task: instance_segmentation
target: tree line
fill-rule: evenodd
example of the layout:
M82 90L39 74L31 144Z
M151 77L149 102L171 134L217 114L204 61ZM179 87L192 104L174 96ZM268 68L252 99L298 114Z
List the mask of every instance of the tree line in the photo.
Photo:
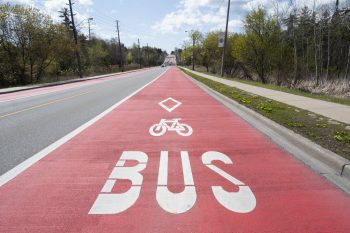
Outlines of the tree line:
M349 93L350 45L350 7L340 7L337 0L334 4L324 5L310 9L306 6L300 7L291 3L290 8L281 13L276 8L274 14L268 14L266 9L260 7L248 13L244 21L244 33L231 33L228 37L227 50L224 69L225 75L250 79L259 80L263 83L272 83L285 86L302 88L306 83L314 87L323 86L327 83L336 83L338 90ZM191 65L193 51L195 64L205 66L206 70L218 74L220 70L222 49L218 47L218 40L219 32L210 32L204 35L198 31L190 33L191 40L185 41L183 47L174 51L183 65ZM192 39L195 39L195 46L192 45Z
M154 66L162 64L167 53L160 48L144 46L140 48L135 44L129 48L121 43L121 55L116 39L107 40L93 36L90 41L87 36L78 31L78 47L74 43L72 25L69 12L67 8L60 9L60 16L61 22L57 22L48 15L35 8L17 4L0 4L0 87L5 87L64 79L68 77L77 77L78 71L75 52L79 51L81 59L82 69L84 75L89 75L116 72L121 71L123 65L124 70L148 66Z

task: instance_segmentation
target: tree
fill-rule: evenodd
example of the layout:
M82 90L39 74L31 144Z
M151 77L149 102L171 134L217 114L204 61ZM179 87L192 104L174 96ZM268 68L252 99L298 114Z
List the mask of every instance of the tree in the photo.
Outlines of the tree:
M194 67L197 59L197 54L199 54L200 48L200 44L203 38L203 36L201 32L197 30L191 30L190 34L189 32L189 37L191 38L192 42L192 46L190 46L190 49L192 53L191 57L192 59L192 64L193 68L192 68L194 71Z
M70 13L68 9L68 8L65 7L63 8L59 11L58 12L60 13L59 17L62 18L62 23L67 29L72 30L72 24L70 19L71 17L70 18Z
M203 65L205 65L207 69L207 71L209 71L209 67L211 67L213 72L216 72L217 68L220 64L218 62L220 59L221 52L219 47L218 46L218 39L219 33L217 32L211 32L206 35L206 36L203 41L203 48L201 54L203 55L201 55L203 59Z
M0 51L7 58L2 60L12 64L5 65L12 68L6 70L11 73L8 75L13 78L15 83L24 84L36 82L40 82L46 68L51 65L60 53L59 53L61 45L59 45L65 38L64 33L65 29L53 23L52 19L48 16L39 12L37 9L18 5L11 5L7 4L0 7L1 21L1 39L2 41Z
M259 9L253 11L246 17L245 24L245 32L246 34L240 42L241 44L242 52L239 56L242 62L246 63L249 67L255 71L263 83L267 83L268 74L272 73L273 65L273 61L275 60L276 52L275 48L278 47L279 39L281 35L281 31L278 26L277 21L273 18L268 18L266 11L261 8L257 8Z

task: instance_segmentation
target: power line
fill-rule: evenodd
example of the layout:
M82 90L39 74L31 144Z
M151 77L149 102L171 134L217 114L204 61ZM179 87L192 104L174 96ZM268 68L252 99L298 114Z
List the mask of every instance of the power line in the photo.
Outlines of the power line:
M115 27L116 26L111 23L106 23L97 18L94 18L94 20L97 24L105 27L112 28L114 29Z
M115 21L114 20L110 20L110 22L108 19L108 21L102 18L98 15L93 17L97 18L100 22L107 24L113 24L111 23Z
M98 14L99 17L107 21L112 21L112 22L116 19L114 19L111 17L107 15L106 16L106 12L101 12L100 10L96 9L93 10Z

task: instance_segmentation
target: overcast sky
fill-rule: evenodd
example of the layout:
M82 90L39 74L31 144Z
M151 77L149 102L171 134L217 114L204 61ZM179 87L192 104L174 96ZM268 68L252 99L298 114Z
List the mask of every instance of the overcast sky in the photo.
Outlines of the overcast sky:
M215 30L223 30L225 25L227 4L227 0L71 0L75 2L74 9L76 13L76 23L79 27L81 31L87 34L88 28L86 19L90 17L94 18L92 25L92 31L95 36L109 39L116 36L116 28L115 19L120 21L121 40L127 46L131 46L139 37L141 45L146 45L147 42L150 46L159 47L170 52L176 47L181 47L185 39L188 39L188 34L184 31L197 30L204 32ZM272 13L278 8L281 13L288 8L290 0L232 0L230 14L229 31L234 32L241 32L243 29L243 20L249 10L262 6ZM17 2L34 6L42 10L51 15L54 19L59 20L58 12L69 0L12 0L11 3ZM301 5L307 5L312 8L313 4L313 0L296 0ZM331 2L335 2L335 0L316 0L317 5ZM0 0L2 3L9 1Z

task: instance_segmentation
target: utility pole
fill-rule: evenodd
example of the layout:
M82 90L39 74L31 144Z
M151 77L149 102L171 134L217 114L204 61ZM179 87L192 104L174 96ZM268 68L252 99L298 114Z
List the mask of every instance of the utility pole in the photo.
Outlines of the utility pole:
M195 67L194 69L194 58L195 60L194 54L195 40L195 36L193 32L192 35L193 42L192 49L192 69L194 72Z
M138 51L139 65L140 69L141 67L141 59L140 46L140 42L138 38Z
M89 36L89 41L91 41L91 31L90 22L94 19L92 18L88 18L88 28L89 32L88 30Z
M192 29L191 31L191 35L193 43L192 46L192 69L194 72L194 56L195 54L194 53L195 39L194 31ZM189 31L184 31L187 32Z
M183 64L185 67L186 65L186 56L184 53ZM187 46L185 42L184 46L185 46L184 52L186 53L187 49Z
M149 59L149 47L147 42L147 60L148 68L150 66Z
M120 40L119 27L119 21L117 20L116 19L117 27L118 40L119 48L120 60L119 67L120 67L122 72L124 71L123 64L123 57L121 44Z
M72 3L71 0L69 0L69 4L71 17L73 33L75 41L76 49L75 47L76 53L76 55L78 66L79 77L82 78L82 72L80 59L80 55L78 47L78 38L76 29L74 20L74 16L72 7Z
M227 16L226 21L226 28L225 32L224 45L222 54L221 71L221 77L223 77L224 73L224 68L225 56L225 52L227 43L228 27L229 16L230 8L230 0L228 0Z

